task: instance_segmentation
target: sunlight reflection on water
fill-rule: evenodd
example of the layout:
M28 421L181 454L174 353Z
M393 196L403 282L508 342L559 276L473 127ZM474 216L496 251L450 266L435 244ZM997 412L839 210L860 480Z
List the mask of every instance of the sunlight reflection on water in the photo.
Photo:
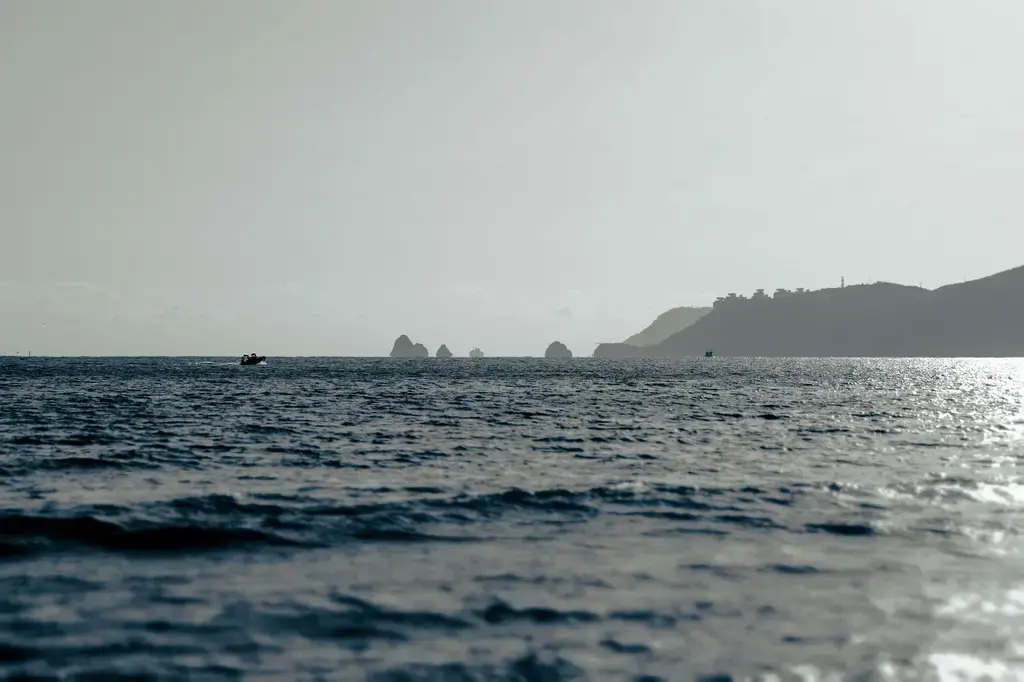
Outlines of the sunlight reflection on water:
M595 679L708 679L905 680L1015 679L1024 655L1024 557L1016 521L1024 505L1024 361L723 359L715 362L504 361L403 362L285 358L257 370L185 360L58 360L0 365L0 452L3 456L0 582L0 650L65 674L71 663L104 679L113 663L140 661L140 674L172 673L171 646L226 663L236 679L269 667L292 680L312 661L343 679L454 679L522 679L572 678L573 665ZM537 663L529 648L546 649L572 664ZM86 633L111 654L101 661L76 638ZM234 659L238 642L249 642L254 659ZM202 679L203 664L189 662L188 670Z

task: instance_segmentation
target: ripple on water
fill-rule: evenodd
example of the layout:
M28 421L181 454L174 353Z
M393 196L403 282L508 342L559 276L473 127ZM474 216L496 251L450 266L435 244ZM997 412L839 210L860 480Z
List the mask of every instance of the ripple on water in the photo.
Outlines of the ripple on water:
M471 362L281 359L266 367L243 368L222 359L0 359L0 676L36 675L37 679L226 679L527 680L612 679L890 679L1018 676L1024 641L1015 581L1024 567L1012 515L1020 503L1024 377L1013 362L944 360L741 360L640 362L495 360Z

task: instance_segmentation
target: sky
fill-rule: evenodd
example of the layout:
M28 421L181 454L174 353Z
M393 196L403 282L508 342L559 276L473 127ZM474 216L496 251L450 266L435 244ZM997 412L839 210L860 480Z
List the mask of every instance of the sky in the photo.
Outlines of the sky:
M540 355L553 339L586 356L598 342L623 340L675 305L706 305L726 293L888 280L933 288L1024 264L1024 92L1018 72L1024 60L1024 4L1017 0L858 0L429 0L4 0L0 5L0 354L111 355L386 355L398 334L463 355L477 345L489 355Z

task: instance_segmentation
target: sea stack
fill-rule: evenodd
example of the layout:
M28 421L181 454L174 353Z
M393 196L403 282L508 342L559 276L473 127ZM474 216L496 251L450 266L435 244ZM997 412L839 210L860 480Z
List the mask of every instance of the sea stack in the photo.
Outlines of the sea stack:
M418 343L414 345L408 336L403 334L395 342L389 357L396 358L424 358L429 357L429 353L424 345Z
M562 343L558 341L553 341L548 347L545 352L545 358L553 358L557 359L568 358L572 358L572 352Z
M438 349L436 353L436 358L450 358L454 356L444 343Z
M475 348L469 352L469 356L472 358L483 358L484 354L479 348Z

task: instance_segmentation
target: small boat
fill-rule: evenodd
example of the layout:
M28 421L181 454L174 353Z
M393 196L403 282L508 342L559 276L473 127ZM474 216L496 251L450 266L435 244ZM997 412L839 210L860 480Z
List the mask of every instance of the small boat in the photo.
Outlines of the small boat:
M710 349L705 351L704 357L714 357L714 351Z
M258 356L254 354L247 354L242 356L240 363L242 365L256 365L262 363L266 360L266 356Z

